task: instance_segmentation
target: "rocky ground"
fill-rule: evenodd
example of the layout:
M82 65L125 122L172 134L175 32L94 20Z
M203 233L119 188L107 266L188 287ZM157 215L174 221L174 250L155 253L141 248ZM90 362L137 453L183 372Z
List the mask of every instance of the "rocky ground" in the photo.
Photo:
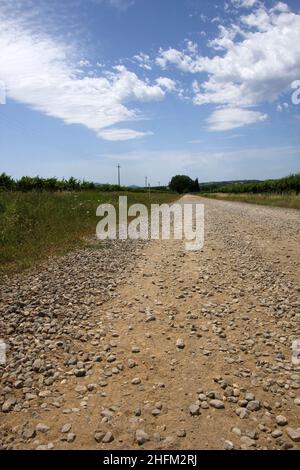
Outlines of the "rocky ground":
M299 242L300 214L296 211L209 200L205 200L206 220L204 249L198 252L186 252L182 241L117 242L91 247L52 261L35 272L17 277L1 286L0 303L1 335L8 345L6 366L0 366L0 449L300 449L300 367L292 363L292 341L300 339L299 282ZM199 200L187 196L181 201L189 202Z

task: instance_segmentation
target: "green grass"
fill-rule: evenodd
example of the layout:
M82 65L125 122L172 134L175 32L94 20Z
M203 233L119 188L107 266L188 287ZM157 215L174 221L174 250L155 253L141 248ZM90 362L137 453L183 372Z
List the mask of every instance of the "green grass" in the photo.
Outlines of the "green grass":
M106 203L117 205L120 193L107 193L94 191L54 193L46 192L0 192L0 276L19 272L41 262L49 257L64 254L71 250L86 244L87 238L94 235L99 218L96 217L96 209L99 204ZM154 193L150 195L143 193L121 193L128 196L128 205L135 203L142 203L148 205L152 203L170 203L176 199L177 195L169 193Z
M289 208L296 209L300 210L300 195L290 194L276 195L278 194L257 194L241 193L237 194L231 193L204 193L200 196L212 198L220 200L224 200L249 203L279 207Z

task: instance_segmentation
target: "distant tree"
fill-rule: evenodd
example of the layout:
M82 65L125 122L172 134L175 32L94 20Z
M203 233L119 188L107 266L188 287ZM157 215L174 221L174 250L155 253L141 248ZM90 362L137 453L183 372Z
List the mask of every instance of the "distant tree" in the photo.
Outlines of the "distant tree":
M15 187L15 181L9 176L4 173L3 172L0 176L0 191L3 190L13 190Z
M70 191L77 191L81 189L81 185L79 181L73 177L70 177L68 181L67 182L67 189Z
M93 182L88 182L84 180L83 180L81 184L81 189L84 190L92 190L96 189L96 184Z
M193 192L200 192L200 185L197 177L194 182L194 187Z
M194 182L189 176L183 175L177 175L175 176L174 176L169 184L169 188L173 191L180 193L197 192L199 191L199 183L197 178Z
M36 178L25 176L24 176L18 180L17 184L17 188L22 191L28 191L32 190L36 188L36 181L35 183Z

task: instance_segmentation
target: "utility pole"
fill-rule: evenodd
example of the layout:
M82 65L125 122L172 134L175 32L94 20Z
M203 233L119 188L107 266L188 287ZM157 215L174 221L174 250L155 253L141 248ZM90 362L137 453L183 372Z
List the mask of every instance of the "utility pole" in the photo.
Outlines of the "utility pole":
M146 175L145 180L145 187L147 190L148 184L148 178Z
M119 163L117 167L118 169L118 185L120 188L121 185L120 174L120 170L121 168Z

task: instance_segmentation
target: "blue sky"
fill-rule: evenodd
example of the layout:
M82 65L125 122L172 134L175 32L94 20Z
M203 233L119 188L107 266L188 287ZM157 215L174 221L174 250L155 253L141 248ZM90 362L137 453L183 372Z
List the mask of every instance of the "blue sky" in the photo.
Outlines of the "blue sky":
M280 177L300 170L300 105L292 102L293 86L300 88L300 10L299 0L285 2L256 0L63 0L0 0L0 79L6 95L6 103L0 105L0 170L17 177L23 174L64 177L74 176L81 179L115 183L117 175L116 166L121 163L123 184L143 184L146 174L151 184L167 183L174 174L188 174L202 181Z

